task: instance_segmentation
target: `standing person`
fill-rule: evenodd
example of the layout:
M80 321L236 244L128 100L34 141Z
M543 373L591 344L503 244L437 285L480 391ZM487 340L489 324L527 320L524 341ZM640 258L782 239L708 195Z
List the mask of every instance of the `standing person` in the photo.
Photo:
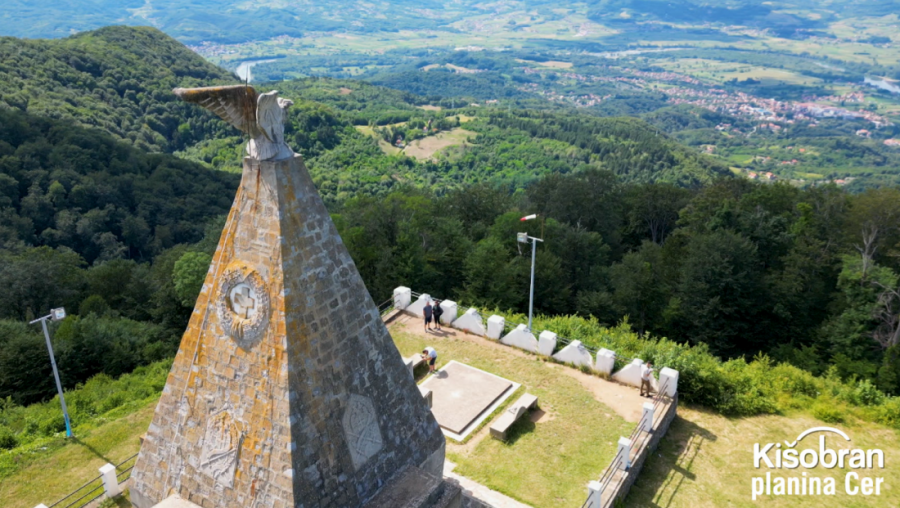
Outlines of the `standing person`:
M425 326L425 331L427 332L429 330L432 319L433 309L431 305L431 301L428 301L423 309L423 313Z
M424 360L428 363L429 367L429 373L434 373L436 370L435 366L437 357L437 353L435 349L428 345L422 352L422 356Z
M440 301L434 301L433 312L435 326L437 330L441 330L441 324L440 319L443 313L443 310L440 305Z
M652 386L651 382L653 370L652 363L649 362L641 366L641 391L640 395L642 396L651 397ZM646 389L646 395L644 394Z

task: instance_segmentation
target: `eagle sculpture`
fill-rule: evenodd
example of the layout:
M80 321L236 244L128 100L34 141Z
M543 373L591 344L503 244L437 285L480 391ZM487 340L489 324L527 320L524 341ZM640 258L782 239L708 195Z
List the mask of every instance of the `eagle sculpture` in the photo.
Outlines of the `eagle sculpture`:
M197 104L211 111L230 124L251 137L246 147L248 156L261 160L278 160L292 157L295 153L284 141L284 126L287 116L287 109L293 105L292 101L278 97L278 90L260 94L251 86L245 85L196 88L174 88L173 93L184 101Z

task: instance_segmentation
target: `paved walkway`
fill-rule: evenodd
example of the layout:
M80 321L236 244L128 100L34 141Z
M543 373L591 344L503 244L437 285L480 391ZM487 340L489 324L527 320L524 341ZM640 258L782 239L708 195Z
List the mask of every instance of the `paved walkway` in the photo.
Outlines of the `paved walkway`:
M517 501L465 477L458 475L452 471L457 465L447 460L444 465L444 476L459 483L464 490L466 494L488 504L494 508L531 508L530 506Z

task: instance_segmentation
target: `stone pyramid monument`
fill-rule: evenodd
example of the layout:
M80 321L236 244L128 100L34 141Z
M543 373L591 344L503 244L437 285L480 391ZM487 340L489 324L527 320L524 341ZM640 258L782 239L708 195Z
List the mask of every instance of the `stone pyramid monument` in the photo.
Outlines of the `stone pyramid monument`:
M258 95L250 86L175 91L183 99L203 105L253 136L243 166L243 176L214 257L132 474L131 499L136 508L148 508L181 497L180 506L270 508L435 507L460 506L459 488L442 480L445 439L405 366L299 155L294 154L283 142L283 119L290 102L277 98L277 92Z

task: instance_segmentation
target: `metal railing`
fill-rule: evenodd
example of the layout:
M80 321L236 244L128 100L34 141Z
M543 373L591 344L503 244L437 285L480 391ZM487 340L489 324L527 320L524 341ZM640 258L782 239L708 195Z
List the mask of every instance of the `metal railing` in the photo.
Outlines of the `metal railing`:
M642 434L645 422L645 416L643 415L631 433L628 439L631 443L630 450L636 450L653 434L653 419L657 418L659 414L659 409L667 402L673 400L666 393L670 379L666 380L659 389L653 400L653 418L650 423L651 431ZM601 496L606 492L614 476L616 471L620 469L623 460L627 460L623 453L625 449L623 447L617 454L599 480ZM592 496L590 494L581 508L594 508ZM617 487L624 477L620 475L619 479L614 487Z
M121 484L129 479L130 479L131 473L135 465L136 460L138 452L118 465L116 466L117 470L122 469L120 472L117 473L117 482ZM126 468L122 470L123 466L131 461L131 465Z
M394 302L393 298L392 298L385 301L378 305L379 315L383 316L389 312L394 309Z
M49 508L71 508L75 507L80 508L102 496L104 492L102 481L102 476L97 476L77 489L48 507ZM73 500L74 496L79 496Z
M80 487L49 506L48 508L81 508L98 499L103 496L105 492L102 480L102 474L92 479ZM131 465L117 473L117 481L120 484L129 479L134 466L133 462L139 454L136 453L116 466L117 471L131 461Z

